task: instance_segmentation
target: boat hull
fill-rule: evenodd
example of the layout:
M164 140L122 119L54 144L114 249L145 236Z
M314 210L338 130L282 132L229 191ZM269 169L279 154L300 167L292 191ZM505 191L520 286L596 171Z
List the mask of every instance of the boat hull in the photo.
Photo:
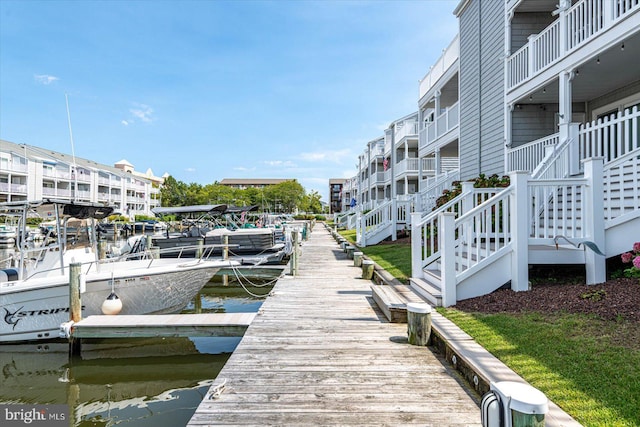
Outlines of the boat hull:
M102 266L101 271L85 274L86 290L81 295L82 317L103 313L101 308L104 301L111 292L112 286L122 303L121 314L165 314L179 311L190 302L198 292L224 264L220 262L178 263L169 264L155 259L156 267L143 267L142 263L148 264L148 261L130 261L142 264L139 269L134 268L123 271L119 270L109 271L109 265ZM0 284L0 313L4 316L0 322L0 342L9 342L54 339L59 337L60 324L70 319L69 306L69 282L68 275L32 280L27 285L19 281Z

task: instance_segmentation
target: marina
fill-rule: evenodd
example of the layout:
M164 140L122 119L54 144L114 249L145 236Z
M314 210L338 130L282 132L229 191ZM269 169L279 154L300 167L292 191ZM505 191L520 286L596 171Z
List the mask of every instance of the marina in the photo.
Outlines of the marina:
M361 269L356 268L323 227L317 226L303 245L298 274L285 276L279 280L235 350L220 372L189 422L189 426L221 424L284 425L402 425L411 424L480 426L478 397L439 356L427 348L408 344L406 324L390 323L371 299L371 281L361 279Z

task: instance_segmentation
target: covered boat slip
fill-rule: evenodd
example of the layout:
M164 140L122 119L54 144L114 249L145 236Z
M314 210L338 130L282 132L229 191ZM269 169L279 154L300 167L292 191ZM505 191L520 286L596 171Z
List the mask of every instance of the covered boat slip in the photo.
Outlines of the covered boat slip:
M297 276L285 276L278 281L273 290L189 422L189 426L221 424L283 425L385 425L480 426L480 414L475 395L459 382L455 373L437 356L427 348L407 344L407 324L389 323L371 300L371 282L360 278L361 272L338 246L323 227L316 227L304 244Z

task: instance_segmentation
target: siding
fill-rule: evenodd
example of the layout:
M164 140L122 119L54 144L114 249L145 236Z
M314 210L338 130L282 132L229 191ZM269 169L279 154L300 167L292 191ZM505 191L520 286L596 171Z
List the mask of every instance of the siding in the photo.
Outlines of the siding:
M461 179L471 179L481 173L487 175L504 173L504 30L504 2L472 0L460 17L460 96L461 108L460 145Z

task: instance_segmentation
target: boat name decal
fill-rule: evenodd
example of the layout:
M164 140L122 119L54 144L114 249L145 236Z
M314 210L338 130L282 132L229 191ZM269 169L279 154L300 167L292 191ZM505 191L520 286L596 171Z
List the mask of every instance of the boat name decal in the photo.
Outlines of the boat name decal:
M4 318L5 322L10 325L13 325L13 329L14 331L17 324L20 320L20 316L16 316L16 314L25 306L22 306L17 310L13 313L8 310L4 307L5 313L6 311Z
M14 330L19 321L23 318L32 316L49 315L61 313L65 312L68 313L70 309L67 307L62 307L46 309L32 310L21 310L25 307L23 306L13 312L11 312L4 307L5 313L4 320L7 324L12 325ZM86 307L82 306L82 310Z

